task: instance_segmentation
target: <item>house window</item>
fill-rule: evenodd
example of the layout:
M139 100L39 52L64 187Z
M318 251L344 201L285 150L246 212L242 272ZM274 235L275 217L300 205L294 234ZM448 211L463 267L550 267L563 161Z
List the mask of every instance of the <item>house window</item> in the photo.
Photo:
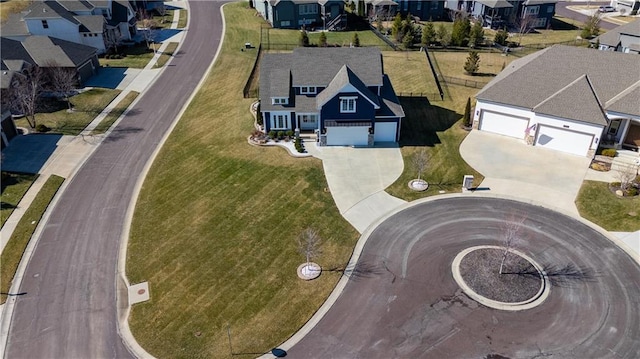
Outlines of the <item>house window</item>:
M409 6L409 2L410 1L406 0L403 3L403 11L408 11Z
M302 15L313 14L317 14L317 4L304 4L299 6L299 14Z
M532 7L527 7L525 13L528 15L538 15L539 11L539 6L530 6Z
M300 88L300 93L303 94L316 94L316 87L310 86L304 86Z
M271 129L277 129L281 130L284 129L288 129L290 128L289 121L289 115L287 114L273 114L271 120Z
M533 26L534 28L538 28L545 27L546 25L547 19L545 18L539 18L534 21Z
M356 101L357 97L341 97L340 100L340 112L343 113L355 113L356 111Z
M49 28L47 20L41 20L42 22L42 27L45 29Z
M280 22L281 26L282 27L286 27L290 26L290 21L288 20L286 21L282 21Z
M617 119L619 120L612 120L608 132L609 135L616 135L620 126L621 122L621 120Z
M275 105L284 105L288 104L288 98L272 98L272 104Z
M422 5L422 1L418 1L416 5L416 10L419 11L421 10Z
M299 114L297 115L298 121L302 124L313 124L317 123L317 119L318 115L316 114Z

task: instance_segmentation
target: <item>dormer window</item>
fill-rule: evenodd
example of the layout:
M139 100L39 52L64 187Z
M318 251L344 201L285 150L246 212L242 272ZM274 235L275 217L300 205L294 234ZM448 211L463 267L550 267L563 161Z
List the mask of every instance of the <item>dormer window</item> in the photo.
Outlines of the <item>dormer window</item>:
M340 97L340 112L343 113L355 113L356 111L356 101L357 97Z
M280 97L276 97L272 98L272 104L275 105L287 105L288 103L288 98Z
M317 90L316 87L312 86L302 86L300 89L300 94L316 94Z

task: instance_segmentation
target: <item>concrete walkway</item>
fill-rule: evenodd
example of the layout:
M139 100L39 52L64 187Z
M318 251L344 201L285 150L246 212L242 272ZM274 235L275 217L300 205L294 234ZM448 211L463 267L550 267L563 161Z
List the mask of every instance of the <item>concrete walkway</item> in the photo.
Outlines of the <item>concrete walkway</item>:
M378 146L371 148L334 147L319 147L312 143L307 143L306 148L309 153L322 160L326 179L333 198L342 216L354 226L361 234L374 222L385 214L406 203L407 202L387 194L384 190L398 179L403 171L405 165L398 145Z

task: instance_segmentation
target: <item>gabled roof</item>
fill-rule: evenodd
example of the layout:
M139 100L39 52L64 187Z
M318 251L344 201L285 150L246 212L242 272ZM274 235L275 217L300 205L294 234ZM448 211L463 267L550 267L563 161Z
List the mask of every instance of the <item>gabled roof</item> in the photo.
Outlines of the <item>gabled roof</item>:
M640 42L640 19L639 19L623 25L622 25L611 30L597 37L590 42L594 43L598 42L601 44L616 47L620 42L620 37L622 34L634 37L638 37Z
M128 14L128 9L130 8L130 4L125 0L113 0L112 5L112 16L110 20L108 20L108 24L114 26L120 23L129 22Z
M633 115L639 117L640 117L640 79L636 84L620 94L620 95L616 97L611 100L606 104L607 110L620 113Z
M317 86L326 87L333 79L336 74L343 65L347 65L366 86L382 86L382 60L380 50L374 47L348 48L308 48L300 47L293 50L293 61L291 65L291 69L294 87L301 86Z
M390 116L405 117L404 111L396 95L389 78L387 75L384 75L384 84L381 90L380 99L380 109L376 112L376 116L381 116L388 117Z
M477 0L477 2L491 8L512 8L513 6L512 4L505 0Z
M370 102L374 105L375 108L379 108L380 106L377 96L370 91L367 87L354 73L347 65L343 65L326 88L316 96L318 109L319 108L337 95L350 85Z
M558 2L558 0L525 0L524 3L525 6L529 6L545 4L554 4Z
M609 51L598 51L593 49L556 45L516 61L511 64L476 95L477 99L497 103L505 104L532 110L537 106L580 78L585 74L588 78L590 85L601 104L606 104L610 100L638 82L638 67L640 60L638 56ZM585 101L596 101L586 94L580 101L586 107Z
M85 0L64 0L59 2L65 9L71 12L88 11L93 10L94 6L92 4Z
M43 67L47 67L53 64L62 67L75 67L80 65L85 62L96 54L97 49L92 47L63 40L46 36L29 36L23 42L2 38L2 60L10 70L20 71L17 66L24 63L34 64Z
M21 14L11 14L4 23L3 22L0 28L0 35L5 36L28 35L29 33L25 22L24 22Z
M268 111L282 109L282 105L271 105L270 97L289 97L290 87L290 70L289 66L292 60L292 54L285 53L271 54L268 53L263 55L260 65L259 93L261 100L261 111Z
M80 32L102 33L104 30L105 18L101 15L79 15L74 17L81 23Z
M579 121L602 125L607 125L607 120L599 100L591 84L587 75L582 75L574 81L558 91L532 109L536 113L548 115Z

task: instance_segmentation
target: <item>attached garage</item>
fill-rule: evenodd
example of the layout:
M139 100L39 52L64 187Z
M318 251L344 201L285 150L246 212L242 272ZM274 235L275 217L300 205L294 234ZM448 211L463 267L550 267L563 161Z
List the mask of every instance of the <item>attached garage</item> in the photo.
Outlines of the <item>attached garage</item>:
M374 142L396 142L397 134L397 122L375 122L374 138Z
M325 121L326 133L326 144L329 146L368 146L369 130L371 127L371 122L349 122Z
M539 125L535 143L535 145L581 156L586 156L591 146L594 136L591 134L554 127L542 125Z
M479 128L480 130L517 138L524 139L526 130L528 126L529 122L528 118L514 116L507 114L484 110L483 109L480 115Z

